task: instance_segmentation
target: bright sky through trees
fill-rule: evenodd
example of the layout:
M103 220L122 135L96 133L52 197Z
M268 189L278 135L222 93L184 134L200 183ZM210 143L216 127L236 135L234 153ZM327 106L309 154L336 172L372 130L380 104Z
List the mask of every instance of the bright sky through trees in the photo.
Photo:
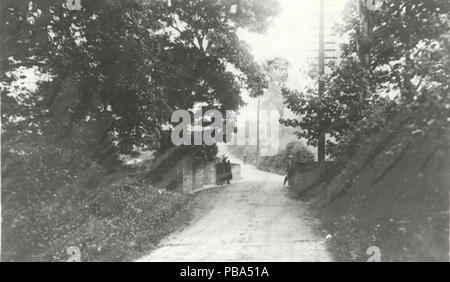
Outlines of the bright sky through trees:
M293 88L301 87L304 83L304 78L297 70L307 67L307 57L317 56L318 28L318 8L319 0L279 0L280 4L280 13L274 20L272 25L265 34L257 34L241 30L239 36L251 46L254 56L259 63L263 63L266 60L281 57L287 59L291 65L290 74L289 86ZM342 18L342 12L346 3L351 0L325 0L325 16L326 22L325 27L327 31L335 24L340 22Z

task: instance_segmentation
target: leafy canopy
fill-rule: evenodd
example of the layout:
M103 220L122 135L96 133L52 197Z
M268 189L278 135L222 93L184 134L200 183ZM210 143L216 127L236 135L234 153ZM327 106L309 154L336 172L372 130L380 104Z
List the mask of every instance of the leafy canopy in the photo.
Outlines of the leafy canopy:
M96 133L94 140L80 140L96 152L112 144L122 153L129 153L137 146L154 147L160 139L161 127L169 121L171 113L176 109L188 109L198 102L204 102L211 108L234 110L242 104L240 92L245 87L254 95L260 95L266 82L263 73L254 61L249 49L237 36L237 29L243 28L262 33L271 19L277 12L276 5L272 0L227 1L223 0L173 0L169 1L109 0L81 1L82 10L69 10L60 1L6 0L1 3L1 20L2 52L1 56L2 80L4 85L11 85L16 79L11 73L22 67L28 68L35 67L39 73L46 74L50 80L40 84L37 91L27 96L28 101L20 101L12 96L12 90L7 88L1 95L11 98L3 117L7 127L12 115L17 116L16 108L28 104L27 112L21 111L21 118L28 120L21 125L33 123L42 134L60 139L74 140L74 136L87 127Z
M316 145L320 132L325 132L331 137L328 143L328 154L337 155L335 145L355 132L380 129L389 117L388 113L402 109L427 109L429 115L423 120L425 124L431 120L436 119L445 122L448 116L450 75L449 74L449 36L448 32L449 20L448 16L449 2L445 0L420 1L416 0L385 0L381 11L371 11L363 7L361 11L367 25L367 33L361 26L361 19L354 1L347 6L345 24L339 28L340 33L349 37L349 42L341 46L342 54L338 62L329 66L331 70L330 74L322 78L325 82L326 88L323 97L317 96L317 86L309 87L301 91L282 90L288 108L298 115L299 119L288 119L281 121L286 125L299 129L298 136L307 138L310 145Z

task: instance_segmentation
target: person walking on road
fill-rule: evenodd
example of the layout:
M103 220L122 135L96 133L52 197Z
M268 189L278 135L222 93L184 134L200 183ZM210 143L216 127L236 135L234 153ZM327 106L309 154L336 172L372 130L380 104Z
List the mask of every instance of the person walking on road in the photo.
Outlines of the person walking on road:
M228 164L226 156L223 156L222 162L223 172L222 176L223 178L223 183L229 184L229 175Z
M227 174L226 180L227 184L230 184L230 182L232 178L231 164L230 160L227 160L226 163L225 167L226 169L226 176Z
M287 175L285 176L283 186L286 186L287 183L289 187L289 180L293 173L293 167L294 161L293 163L294 157L291 155L290 154L288 158L287 171Z
M221 186L223 183L223 173L224 175L223 163L220 159L216 164L216 184Z

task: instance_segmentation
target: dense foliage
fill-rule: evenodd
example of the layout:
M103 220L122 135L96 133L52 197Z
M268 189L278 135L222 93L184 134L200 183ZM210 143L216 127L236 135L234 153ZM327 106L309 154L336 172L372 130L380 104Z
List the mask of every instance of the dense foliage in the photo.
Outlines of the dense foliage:
M265 82L264 77L246 47L236 35L237 28L245 28L255 31L263 31L269 18L275 14L272 1L154 1L81 1L82 10L69 10L60 3L53 1L23 1L2 1L1 11L2 15L2 81L7 85L15 79L10 73L20 67L36 67L38 72L48 75L48 81L41 84L37 91L26 98L29 108L20 116L12 106L24 106L24 101L4 105L7 110L3 113L4 129L8 128L11 117L19 117L32 121L45 135L55 135L61 138L69 137L76 126L95 123L100 136L95 140L86 141L90 147L107 138L111 139L120 152L127 153L133 150L133 146L153 146L158 143L162 124L169 122L171 113L176 109L188 109L198 102L204 102L209 107L232 110L241 105L240 90L246 88L255 95L260 94ZM11 96L11 89L6 89L1 96ZM230 64L236 69L235 74L229 70Z
M69 10L65 1L41 0L5 0L0 2L0 73L2 128L2 179L3 239L9 247L2 254L6 260L42 259L42 251L51 248L56 241L68 243L69 236L77 244L92 235L97 242L109 242L107 248L124 240L131 225L142 225L132 221L118 223L111 240L105 238L112 230L105 227L112 222L98 214L91 199L105 193L104 206L116 201L126 206L125 211L134 212L134 205L141 201L149 216L163 221L171 216L161 216L166 208L178 210L179 196L158 194L152 187L141 195L144 199L135 194L111 200L106 179L121 172L119 154L132 154L139 149L159 150L167 143L165 131L175 109L190 109L195 103L202 102L205 107L223 110L236 110L242 103L240 91L245 89L253 95L259 95L266 83L263 71L254 61L249 49L237 36L237 30L241 28L262 33L276 11L277 4L271 0L228 1L224 0L81 0L81 10ZM151 235L153 226L147 226L135 231L134 236ZM198 155L215 155L216 147L200 147ZM85 233L76 238L68 235L76 226ZM65 219L73 217L80 220L72 224ZM114 254L114 259L123 259L123 253ZM36 88L28 82L37 79ZM161 206L148 207L161 200ZM97 234L90 229L102 228ZM109 217L119 216L118 210ZM61 253L55 259L66 256Z
M350 38L349 42L343 45L341 58L337 63L330 65L331 71L329 75L321 78L325 80L326 89L323 97L318 97L316 86L299 91L283 90L288 108L298 115L299 119L287 119L282 123L301 129L297 136L307 138L310 144L315 145L320 132L326 132L329 137L327 153L333 157L344 156L351 152L352 143L357 142L357 137L379 129L397 113L408 111L423 111L421 124L416 124L416 130L432 125L438 128L448 125L450 104L449 91L450 80L449 67L449 20L448 16L449 2L445 0L416 1L390 0L384 2L381 10L371 11L361 6L362 18L353 0L346 9L346 23L340 27L341 34ZM363 25L367 25L367 32L364 31ZM365 19L361 24L361 18Z

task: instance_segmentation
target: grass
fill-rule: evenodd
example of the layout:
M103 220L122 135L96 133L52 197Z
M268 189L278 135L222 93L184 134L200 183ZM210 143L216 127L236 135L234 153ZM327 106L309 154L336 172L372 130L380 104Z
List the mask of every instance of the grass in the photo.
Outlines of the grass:
M160 190L148 184L137 182L138 177L123 171L110 175L99 175L102 179L99 186L87 194L84 188L74 186L63 189L57 194L47 199L40 199L31 206L20 206L12 202L3 204L2 249L2 261L66 261L71 257L67 250L72 246L77 247L80 251L82 261L127 261L134 260L146 254L155 247L163 237L185 226L206 208L201 203L201 199L215 192L211 191L190 195Z
M369 247L374 246L380 248L382 261L449 261L449 255L449 192L450 174L450 149L447 137L440 132L430 132L423 136L411 134L407 127L402 128L393 128L394 135L389 132L379 133L390 138L372 138L363 143L352 158L331 182L316 188L316 197L313 201L326 233L332 236L327 244L336 261L366 261L369 257L366 252ZM370 148L381 148L375 151Z

